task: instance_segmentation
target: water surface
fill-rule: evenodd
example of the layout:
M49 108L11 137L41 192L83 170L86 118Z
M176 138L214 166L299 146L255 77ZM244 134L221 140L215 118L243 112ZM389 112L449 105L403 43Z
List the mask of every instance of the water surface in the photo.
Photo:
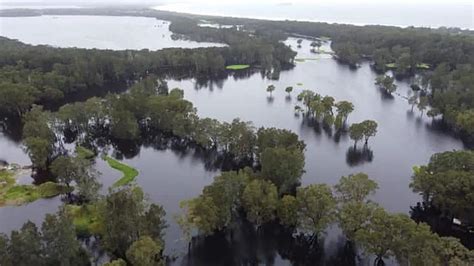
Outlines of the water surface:
M169 22L153 18L141 17L109 16L37 16L35 17L0 17L0 35L34 45L43 44L59 47L67 47L90 48L118 50L132 49L137 50L143 49L156 50L175 47L188 48L223 46L222 44L190 41L186 40L175 40L171 39L172 32L169 29Z

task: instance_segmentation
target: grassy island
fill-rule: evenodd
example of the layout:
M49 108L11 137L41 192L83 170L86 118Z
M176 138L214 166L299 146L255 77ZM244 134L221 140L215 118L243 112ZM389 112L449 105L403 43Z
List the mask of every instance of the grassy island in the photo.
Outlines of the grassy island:
M244 64L240 65L232 65L226 66L226 69L229 70L241 70L246 69L250 67L250 65L247 65Z
M0 171L0 206L5 205L20 205L32 202L42 198L49 198L57 196L61 194L72 192L73 188L69 188L63 185L58 184L53 182L47 182L37 186L33 185L17 185L14 177L15 173L11 171L2 170L4 171Z
M134 168L120 162L108 156L103 157L108 164L111 167L123 173L123 177L116 181L113 185L113 187L118 187L126 185L130 183L135 180L135 177L138 176L138 171Z

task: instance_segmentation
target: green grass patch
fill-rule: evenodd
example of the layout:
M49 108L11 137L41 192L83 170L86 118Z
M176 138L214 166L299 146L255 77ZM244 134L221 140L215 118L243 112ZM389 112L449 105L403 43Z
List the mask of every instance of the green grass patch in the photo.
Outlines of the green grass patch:
M91 160L97 155L93 151L81 146L76 146L75 151L76 154L79 158Z
M229 70L241 70L246 69L250 67L250 65L246 65L242 64L243 65L232 65L226 66L226 69Z
M397 64L395 63L389 63L385 65L386 67L390 69L394 69L397 68Z
M15 181L13 177L13 173L11 171L3 170L1 171L0 172L0 194L2 190L3 189L7 188L10 186L14 185Z
M66 209L73 219L73 223L75 227L76 233L79 236L85 236L98 235L101 231L100 221L99 217L98 206L96 205L73 205L67 204Z
M12 185L0 191L0 205L19 205L32 202L42 198L49 198L68 193L72 192L73 188L62 185L52 182L47 182L38 186L32 185Z
M297 83L297 86L303 86L303 83Z
M419 69L430 69L430 65L425 63L419 63L421 64L417 64L416 67Z
M126 185L134 181L135 177L138 176L138 171L134 168L120 162L108 156L105 156L104 160L106 160L110 167L119 171L123 173L123 177L116 181L113 185L113 187L118 187Z
M298 62L302 62L314 60L318 60L318 58L296 58L295 61Z

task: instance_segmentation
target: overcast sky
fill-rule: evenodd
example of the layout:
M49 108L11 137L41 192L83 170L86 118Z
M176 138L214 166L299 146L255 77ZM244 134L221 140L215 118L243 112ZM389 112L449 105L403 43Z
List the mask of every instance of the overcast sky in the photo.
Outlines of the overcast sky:
M424 4L428 5L437 4L458 4L473 5L473 0L359 0L355 2L354 0L258 0L257 3L272 3L276 4L285 3L293 3L295 4L300 3L323 4L360 4L360 3L381 5L388 4L402 4L417 5ZM204 3L202 2L219 4L232 3L255 3L256 0L239 0L236 2L233 0L228 1L224 0L180 0L176 1L170 0L142 0L144 1L136 0L94 0L90 1L80 0L0 0L0 3L7 3L11 4L14 3L23 4L27 3L48 5L53 4L73 4L84 3L91 4L100 2L113 4L116 3L138 3L142 2L151 3L185 3L189 2L194 3Z

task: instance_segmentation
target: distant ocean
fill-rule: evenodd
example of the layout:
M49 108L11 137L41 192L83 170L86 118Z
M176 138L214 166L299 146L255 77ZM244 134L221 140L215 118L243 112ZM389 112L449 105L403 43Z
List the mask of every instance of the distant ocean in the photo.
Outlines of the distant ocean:
M295 20L316 21L334 23L343 23L359 25L375 24L408 27L406 26L429 27L435 28L443 26L474 30L474 4L462 4L458 3L442 4L438 3L434 4L416 4L416 0L411 4L397 4L380 2L376 4L303 4L279 3L281 4L261 3L249 4L229 3L224 1L209 3L205 1L199 1L199 3L186 3L168 4L152 7L158 10L163 10L206 15L229 16L249 18L280 20Z

